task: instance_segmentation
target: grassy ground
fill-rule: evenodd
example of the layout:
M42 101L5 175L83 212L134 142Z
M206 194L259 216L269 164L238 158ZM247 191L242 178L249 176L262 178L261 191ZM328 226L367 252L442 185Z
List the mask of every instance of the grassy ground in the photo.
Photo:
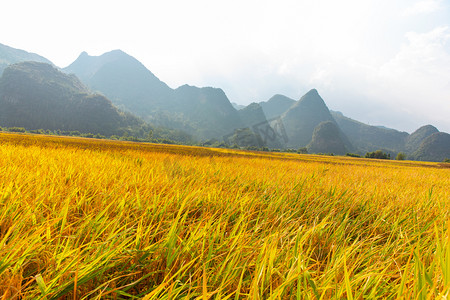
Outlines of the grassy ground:
M450 168L445 164L387 161L291 154L263 153L164 145L140 144L87 139L5 134L0 134L0 298L7 299L183 299L360 299L364 298L415 299L445 298L450 290Z

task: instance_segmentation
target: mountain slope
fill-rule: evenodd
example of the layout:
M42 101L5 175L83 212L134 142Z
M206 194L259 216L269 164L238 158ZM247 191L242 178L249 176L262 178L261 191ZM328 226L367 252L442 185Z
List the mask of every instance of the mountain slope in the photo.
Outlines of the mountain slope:
M237 110L238 110L242 109L246 107L245 105L238 104L234 102L231 103L233 107Z
M173 90L160 80L136 59L119 50L115 50L97 57L91 56L83 52L74 63L67 67L63 71L74 73L90 87L106 95L115 104L141 117L155 125L184 130L201 139L221 138L235 129L242 127L242 123L237 112L221 89L209 88L201 88L185 85Z
M285 112L282 116L282 120L289 140L288 142L288 146L293 148L304 147L308 145L312 138L313 132L316 126L325 121L330 121L335 122L329 111L325 103L316 90L314 89L307 93L298 101Z
M171 109L170 104L165 100L170 97L174 91L161 81L142 64L137 60L129 55L119 50L115 50L99 56L89 56L85 51L69 66L63 69L66 73L73 73L92 89L102 93L113 101L115 105L143 117L159 109Z
M431 125L427 125L421 127L414 132L410 135L409 136L406 141L405 149L408 153L412 153L418 150L423 141L428 137L435 133L439 132L439 130L435 127Z
M52 64L50 61L43 57L36 54L27 52L23 50L17 49L1 44L0 45L0 76L2 75L3 71L8 65L20 62L29 61L43 62L45 63Z
M200 88L188 85L184 85L174 90L174 97L172 100L174 104L172 111L184 116L185 121L193 127L195 131L194 134L201 139L221 139L223 135L231 133L234 129L244 127L237 112L230 102L222 89L208 87Z
M275 118L280 116L284 113L292 106L296 103L296 101L290 98L283 95L277 94L270 98L268 101L259 103L261 106L268 120L269 119Z
M142 125L141 121L134 117L123 113L117 110L105 96L91 94L88 88L81 83L76 77L64 74L49 64L34 62L24 62L11 65L5 69L3 75L0 79L0 125L24 127L28 129L42 129L76 131L87 133L97 133L105 135L121 134L124 127Z
M341 129L349 139L353 146L357 148L362 153L373 151L380 149L388 149L397 152L404 151L405 143L409 135L405 132L402 132L392 129L381 128L376 126L371 126L344 116L342 113L332 111L331 114Z
M260 104L256 103L252 103L247 106L239 110L238 113L245 127L251 127L267 121L266 117Z
M411 156L412 159L424 161L433 161L440 162L444 160L450 158L450 134L442 132L437 132L425 138L417 150Z
M338 127L336 123L331 121L326 121L320 123L314 130L311 142L307 146L308 153L332 153L340 155L345 155L348 151L345 140L342 136L342 134Z

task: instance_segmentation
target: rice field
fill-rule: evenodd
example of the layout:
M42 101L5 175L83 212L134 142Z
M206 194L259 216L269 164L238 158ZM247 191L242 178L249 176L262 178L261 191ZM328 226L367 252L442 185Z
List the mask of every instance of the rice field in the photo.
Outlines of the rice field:
M450 166L446 164L374 160L294 154L248 152L180 146L144 144L87 139L11 134L1 133L0 138L0 299L351 299L447 299L450 289Z

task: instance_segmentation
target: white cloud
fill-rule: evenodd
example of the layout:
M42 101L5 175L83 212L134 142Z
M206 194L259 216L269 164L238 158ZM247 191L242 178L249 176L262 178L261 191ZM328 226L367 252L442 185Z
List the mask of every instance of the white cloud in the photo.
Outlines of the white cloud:
M383 66L380 70L380 75L385 78L397 84L402 83L402 85L410 86L413 90L420 89L425 86L440 88L444 88L450 80L450 52L450 29L446 26L438 27L428 32L424 33L409 32L405 35L408 41L394 58Z
M425 14L432 13L437 11L441 8L441 4L442 0L422 0L415 3L409 7L403 12L403 16L413 16L421 14Z
M394 109L401 111L420 122L438 123L442 130L449 131L450 127L450 91L448 87L450 83L450 33L450 27L443 26L424 33L410 32L406 34L407 41L395 57L379 69L378 78L379 94L389 95L389 104Z
M341 110L345 114L358 120L372 124L381 124L395 128L412 132L420 126L427 124L433 124L443 131L450 132L450 72L450 26L441 26L424 33L410 32L404 34L405 41L395 55L384 63L379 64L350 59L316 64L317 68L310 73L309 83L318 89L331 109Z

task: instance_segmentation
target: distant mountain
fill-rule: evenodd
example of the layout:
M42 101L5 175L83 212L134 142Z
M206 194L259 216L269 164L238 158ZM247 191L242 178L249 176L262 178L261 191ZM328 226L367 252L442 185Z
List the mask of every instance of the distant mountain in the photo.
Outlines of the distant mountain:
M259 103L261 106L268 120L269 119L275 118L280 116L284 113L292 106L296 103L296 101L288 97L281 95L277 94L272 97L268 101Z
M184 85L174 90L173 98L167 100L174 104L170 112L183 116L186 121L195 132L190 132L201 139L211 139L215 138L222 139L222 136L231 133L234 129L244 127L238 113L231 104L223 90L221 89L209 87L202 88L186 85Z
M257 148L265 146L261 136L260 136L256 134L249 128L242 128L238 129L235 129L232 134L228 135L227 136L225 142L232 146L243 147L255 147Z
M421 127L414 132L410 135L408 137L406 140L405 150L409 153L412 153L418 150L423 141L428 137L435 133L439 132L439 130L435 127L431 125L427 125Z
M104 94L116 105L141 117L155 125L185 130L200 139L222 138L222 136L231 132L236 128L243 127L237 112L221 89L207 88L201 88L185 85L173 90L161 81L142 64L138 60L119 50L115 50L96 57L90 56L86 53L82 53L74 63L64 69L65 72L74 73L91 88Z
M346 146L345 137L342 136L342 133L335 122L331 121L326 121L320 123L314 130L311 142L307 146L308 153L331 153L341 155L345 155L349 151Z
M357 148L362 153L370 152L379 149L388 149L394 152L404 151L405 144L409 134L405 132L401 132L393 129L382 128L378 126L371 126L344 116L342 113L332 111L331 114L341 129L349 139L353 146Z
M0 45L0 76L2 75L3 71L8 65L21 62L28 61L44 62L45 63L52 64L50 61L43 57L36 54L27 52L23 50L17 49L1 44Z
M260 104L256 103L252 103L238 111L240 117L245 127L251 127L267 121L266 117Z
M410 157L415 160L428 161L433 161L440 162L444 160L450 158L450 134L441 132L437 132L425 138L419 147Z
M241 105L234 102L231 103L233 107L237 110L238 110L242 109L246 107L245 105Z
M235 144L240 145L244 144L247 146L266 147L279 149L284 147L284 143L282 138L267 131L268 126L274 127L276 125L268 122L261 106L259 103L252 103L244 108L238 111L240 117L243 123L243 126L247 127L252 134L248 134L248 131L240 131L236 133ZM255 144L250 144L252 140ZM243 144L242 139L244 142Z
M75 74L83 82L89 86L92 90L101 92L110 99L116 105L121 108L129 111L143 118L156 111L170 109L173 107L166 100L171 97L173 90L160 80L141 63L131 56L119 50L115 50L99 56L89 56L85 51L80 55L75 62L63 69L64 72Z
M0 79L0 125L10 127L24 127L28 129L41 129L75 131L79 131L83 133L98 133L106 136L123 133L125 128L144 124L135 117L121 112L104 96L92 94L75 76L66 75L49 64L36 62L23 62L11 65L4 70L3 75Z
M311 141L314 129L322 122L327 121L335 122L325 103L316 90L314 89L307 93L298 101L287 110L282 116L282 120L289 140L288 143L288 147L298 148L307 146Z

